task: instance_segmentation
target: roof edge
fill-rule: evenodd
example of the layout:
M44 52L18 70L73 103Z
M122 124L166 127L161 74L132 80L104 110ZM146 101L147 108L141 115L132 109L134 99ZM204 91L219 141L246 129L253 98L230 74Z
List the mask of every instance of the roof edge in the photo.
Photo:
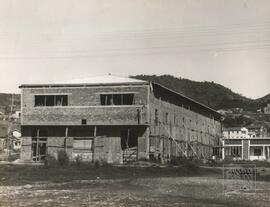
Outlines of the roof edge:
M60 87L79 87L102 86L107 86L124 85L149 85L149 82L122 82L117 83L84 83L64 84L23 84L18 87L21 88L40 88L47 87L45 88Z
M197 101L182 94L171 89L170 89L167 87L155 82L150 82L157 85L173 93L174 93L179 96L186 98L186 99L195 103L215 113L221 117L225 117L224 116L215 110L210 107L207 106Z

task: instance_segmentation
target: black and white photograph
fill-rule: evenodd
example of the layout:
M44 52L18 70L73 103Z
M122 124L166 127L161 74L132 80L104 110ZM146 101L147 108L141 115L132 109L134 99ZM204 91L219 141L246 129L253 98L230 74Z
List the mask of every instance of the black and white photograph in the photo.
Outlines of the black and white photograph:
M270 207L270 0L39 0L0 0L0 207L190 207Z

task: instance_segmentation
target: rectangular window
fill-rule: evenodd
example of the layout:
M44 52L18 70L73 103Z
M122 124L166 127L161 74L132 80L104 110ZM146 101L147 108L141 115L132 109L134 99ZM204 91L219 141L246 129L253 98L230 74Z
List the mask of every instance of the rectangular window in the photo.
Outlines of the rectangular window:
M35 97L35 106L45 106L45 96L38 95L36 96Z
M124 94L122 95L123 99L123 105L133 105L134 103L134 94Z
M82 125L86 125L87 124L87 120L86 119L82 119L81 122Z
M134 103L134 94L102 94L101 93L100 98L101 105L133 105Z
M159 122L159 116L158 109L155 109L155 116L154 121L157 126Z
M261 149L254 149L254 156L261 156L262 154Z
M54 100L55 96L51 95L47 95L49 96L46 96L46 106L54 106Z
M41 106L67 106L68 104L68 96L66 95L36 95L35 98L35 105L36 107Z
M56 98L55 102L56 106L67 106L67 95L56 95L55 98Z
M169 115L167 111L165 114L165 123L168 124L169 120Z

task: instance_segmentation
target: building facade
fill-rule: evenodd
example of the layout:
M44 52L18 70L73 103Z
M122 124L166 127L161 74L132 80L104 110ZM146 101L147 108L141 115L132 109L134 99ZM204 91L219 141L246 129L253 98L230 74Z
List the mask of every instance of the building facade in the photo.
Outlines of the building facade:
M21 159L25 161L36 162L42 161L49 155L57 157L59 151L64 150L72 160L78 156L85 161L102 161L110 163L122 163L144 159L156 159L166 163L173 157L183 156L188 157L195 156L199 158L208 158L212 156L214 147L218 145L221 137L221 115L215 111L191 99L166 88L158 84L129 78L122 78L108 75L101 77L79 80L58 84L37 84L21 85L21 126L22 136Z
M255 137L267 137L268 131L266 127L261 125L250 125L245 128L247 128L249 133L251 133L255 135Z
M222 157L223 159L244 160L269 160L270 158L270 138L268 137L257 137L253 138L248 138L240 139L242 138L228 139L223 139L222 144L223 145L222 152Z
M232 127L228 128L224 128L222 134L223 132L223 137L229 139L249 138L249 133L247 128L243 127Z
M263 126L258 126L253 125L246 127L241 127L225 128L223 131L223 137L222 146L223 144L222 153L222 157L223 159L246 160L265 160L270 159L270 139L267 135L267 129Z

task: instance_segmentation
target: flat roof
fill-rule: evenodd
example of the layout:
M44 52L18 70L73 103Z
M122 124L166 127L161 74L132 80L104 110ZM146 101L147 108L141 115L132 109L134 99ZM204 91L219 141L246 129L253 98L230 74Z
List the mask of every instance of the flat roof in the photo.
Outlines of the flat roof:
M132 78L115 76L111 75L105 75L103 76L98 76L80 79L76 79L63 81L59 81L58 83L54 83L40 84L41 83L35 84L23 84L18 88L26 88L45 87L77 87L84 86L103 85L113 85L122 84L126 85L131 84L148 84L148 82L146 81L136 79Z
M268 140L269 139L270 141L270 137L255 137L253 138L221 138L224 140Z

